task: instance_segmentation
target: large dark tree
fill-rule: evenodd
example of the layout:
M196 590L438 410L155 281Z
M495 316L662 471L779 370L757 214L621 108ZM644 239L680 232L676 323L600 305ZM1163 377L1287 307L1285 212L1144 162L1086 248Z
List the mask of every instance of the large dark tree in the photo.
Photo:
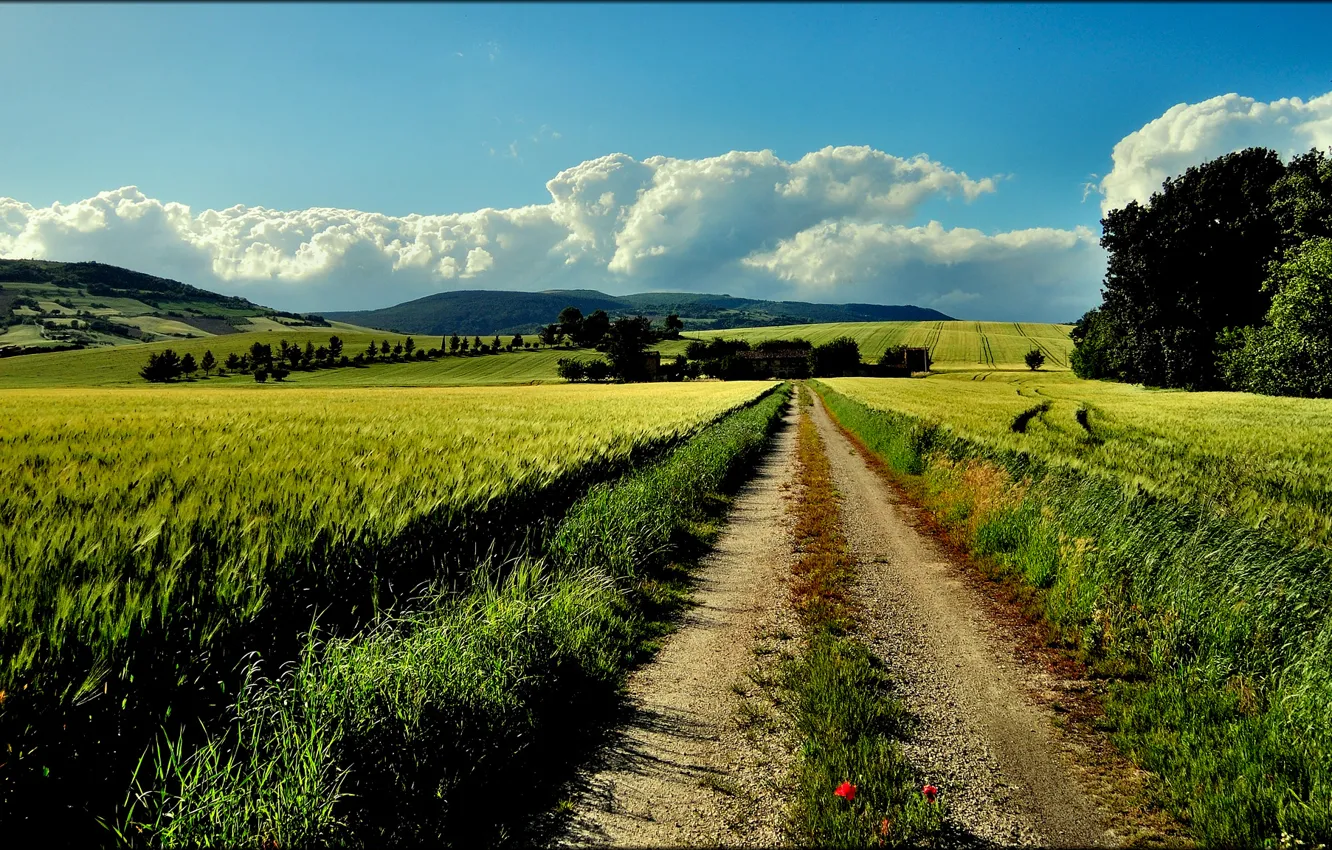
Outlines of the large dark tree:
M570 306L562 310L558 317L559 331L576 342L581 339L583 318L582 312L576 307Z
M179 378L182 373L182 361L175 351L169 348L159 352L150 354L147 363L140 371L141 377L151 382L166 382Z
M828 343L814 347L810 353L810 372L815 377L832 377L858 374L862 364L858 345L853 338L843 336L833 340Z
M604 338L611 328L611 322L607 313L603 310L597 310L583 319L577 340L577 344L584 347L598 347L602 345Z
M268 369L272 367L273 355L270 344L256 342L251 345L250 352L250 358L252 365L256 368L262 367Z
M604 348L615 376L625 381L638 381L647 378L644 353L647 346L655 340L648 317L640 316L619 318L612 323L605 337L606 341Z
M1218 384L1216 340L1221 329L1259 323L1268 308L1271 295L1262 288L1268 264L1280 257L1283 236L1272 212L1273 188L1286 172L1275 151L1254 147L1215 159L1166 182L1146 206L1134 202L1105 216L1101 244L1109 254L1100 321L1108 321L1114 330L1110 337L1121 340L1135 378L1154 386L1205 388Z

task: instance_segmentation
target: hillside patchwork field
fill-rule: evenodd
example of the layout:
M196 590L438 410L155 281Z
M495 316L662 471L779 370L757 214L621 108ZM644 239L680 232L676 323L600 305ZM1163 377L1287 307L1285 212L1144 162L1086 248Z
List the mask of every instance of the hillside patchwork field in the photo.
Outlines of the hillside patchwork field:
M185 340L249 332L330 326L320 318L276 311L237 297L225 296L175 281L104 264L0 259L0 352L58 350L74 347L122 346L164 340Z

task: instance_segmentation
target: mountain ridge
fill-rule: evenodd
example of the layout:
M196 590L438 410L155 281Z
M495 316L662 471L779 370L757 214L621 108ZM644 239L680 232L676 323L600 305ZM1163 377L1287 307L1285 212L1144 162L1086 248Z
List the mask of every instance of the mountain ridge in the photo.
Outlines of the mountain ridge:
M954 318L936 310L910 305L886 305L859 303L835 304L738 298L727 294L664 292L651 292L617 296L591 289L522 291L476 289L442 292L376 310L322 312L329 319L396 332L439 335L450 334L530 333L555 320L561 310L572 305L585 314L601 308L613 317L641 313L657 320L672 312L681 318L687 330L706 330L829 322L900 321L948 321Z

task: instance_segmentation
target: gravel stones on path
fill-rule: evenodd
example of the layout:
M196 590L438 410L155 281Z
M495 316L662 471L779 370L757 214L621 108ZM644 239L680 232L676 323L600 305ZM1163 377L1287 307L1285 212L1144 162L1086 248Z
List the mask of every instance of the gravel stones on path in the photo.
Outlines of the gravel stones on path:
M762 690L752 674L766 666L755 656L755 648L770 656L792 620L788 607L792 546L786 498L793 479L796 413L794 404L754 476L737 494L727 523L697 571L694 603L653 661L634 672L626 685L632 714L594 763L577 781L571 825L561 846L771 846L783 843L782 822L788 797L781 785L789 773L792 746L784 738L779 715L765 706Z
M1052 714L1029 698L1029 692L1056 687L1042 671L1016 662L1012 644L984 614L983 602L932 538L912 527L896 493L869 466L816 399L813 411L841 494L844 530L861 567L857 596L864 609L863 637L888 665L900 698L919 723L903 750L925 780L941 787L951 810L944 843L953 846L1033 845L1075 847L1118 844L1095 800L1083 789L1077 766L1053 733Z

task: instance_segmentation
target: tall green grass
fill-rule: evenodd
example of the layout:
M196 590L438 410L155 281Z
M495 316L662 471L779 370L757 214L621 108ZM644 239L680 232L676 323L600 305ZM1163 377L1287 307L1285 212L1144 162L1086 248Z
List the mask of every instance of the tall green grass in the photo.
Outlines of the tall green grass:
M1215 846L1274 845L1285 835L1312 842L1332 841L1332 560L1326 548L1300 547L1196 503L1148 490L1103 471L1053 462L1039 453L971 439L945 424L900 411L874 409L824 384L819 391L837 420L898 472L916 477L924 500L974 551L1039 590L1045 614L1064 643L1082 653L1093 673L1112 680L1106 710L1118 746L1157 775L1166 801L1204 844Z
M310 641L298 664L271 681L254 676L233 710L233 727L196 750L166 746L146 762L122 833L162 846L261 846L321 843L370 847L404 843L472 847L522 839L524 827L537 812L553 803L552 790L615 714L622 677L660 627L652 619L655 583L695 526L717 512L721 496L748 474L778 420L789 391L782 389L702 430L660 461L612 483L597 485L571 508L538 554L479 567L463 592L439 585L407 613L387 616L356 637Z

